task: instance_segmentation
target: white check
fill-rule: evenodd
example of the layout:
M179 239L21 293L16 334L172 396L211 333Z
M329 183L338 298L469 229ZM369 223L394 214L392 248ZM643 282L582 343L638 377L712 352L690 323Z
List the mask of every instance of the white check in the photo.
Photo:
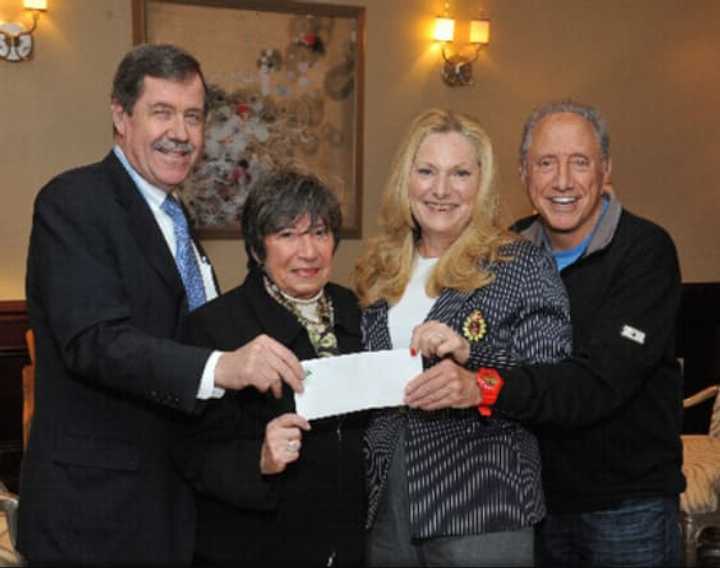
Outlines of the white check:
M422 360L421 356L411 357L407 348L388 351L367 352L301 361L306 374L303 394L295 394L297 413L309 420L318 418L374 408L398 406L403 405L404 387L413 378L422 372Z

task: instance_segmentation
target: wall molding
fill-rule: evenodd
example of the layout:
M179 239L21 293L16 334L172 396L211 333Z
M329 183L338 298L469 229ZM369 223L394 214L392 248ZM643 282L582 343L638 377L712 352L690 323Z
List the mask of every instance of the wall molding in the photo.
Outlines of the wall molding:
M29 326L29 321L27 313L27 308L25 300L6 300L0 302L0 352L8 352L23 351L27 352L24 335L26 330Z

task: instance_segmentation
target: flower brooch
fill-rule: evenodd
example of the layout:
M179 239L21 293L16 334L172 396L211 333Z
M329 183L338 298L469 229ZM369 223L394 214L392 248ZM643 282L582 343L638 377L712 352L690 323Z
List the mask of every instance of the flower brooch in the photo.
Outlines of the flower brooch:
M482 314L479 310L473 310L464 321L463 328L463 335L471 342L476 342L482 339L485 335L487 331L487 324Z

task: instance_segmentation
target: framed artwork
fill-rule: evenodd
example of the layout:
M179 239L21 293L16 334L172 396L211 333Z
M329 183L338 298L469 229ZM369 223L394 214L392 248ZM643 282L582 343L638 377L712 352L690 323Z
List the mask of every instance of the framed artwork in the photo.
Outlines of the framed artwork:
M343 237L361 238L362 188L364 31L365 11L363 7L268 0L133 0L133 43L171 43L186 49L200 61L209 89L209 107L203 156L180 190L201 238L239 238L242 206L254 183L267 171L284 166L296 166L320 176L339 196L343 214Z

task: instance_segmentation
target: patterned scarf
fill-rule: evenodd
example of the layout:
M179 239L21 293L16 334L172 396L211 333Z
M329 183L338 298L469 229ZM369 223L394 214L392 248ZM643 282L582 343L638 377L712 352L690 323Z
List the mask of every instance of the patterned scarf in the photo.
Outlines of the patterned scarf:
M326 357L338 355L339 351L337 339L334 333L334 312L332 302L323 289L319 291L317 295L307 300L294 298L283 292L265 273L263 277L265 287L270 296L294 315L298 322L306 329L311 343L318 357Z

